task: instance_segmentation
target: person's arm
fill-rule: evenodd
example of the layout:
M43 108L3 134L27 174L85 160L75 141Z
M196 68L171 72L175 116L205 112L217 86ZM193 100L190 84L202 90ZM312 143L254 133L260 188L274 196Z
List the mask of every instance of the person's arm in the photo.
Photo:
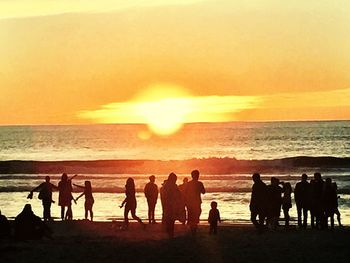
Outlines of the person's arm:
M55 185L51 183L50 184L52 187L53 188L57 190L59 189L58 186Z
M85 192L81 193L75 200L75 201L79 201L77 200L82 197L85 193Z
M33 189L34 190L31 190L27 197L27 199L32 199L33 195L33 192L37 191L42 188L42 187L44 183L41 184Z
M73 183L73 185L79 188L84 189L86 188L83 186L78 185Z
M220 223L222 222L221 219L219 210L217 211L218 215L218 219Z
M120 206L120 208L124 208L123 207L127 201L127 199L126 197Z
M206 194L204 193L206 192L203 184L201 181L201 189L202 187L201 192L202 194Z

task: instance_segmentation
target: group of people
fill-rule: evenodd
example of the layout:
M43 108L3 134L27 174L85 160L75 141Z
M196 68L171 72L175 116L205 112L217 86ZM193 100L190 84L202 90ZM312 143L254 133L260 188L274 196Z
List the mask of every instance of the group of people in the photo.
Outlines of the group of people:
M298 220L298 226L301 228L307 228L308 213L310 213L311 221L311 227L321 229L328 228L328 222L330 218L330 227L334 229L334 215L337 215L338 223L341 227L340 213L338 209L338 203L337 184L330 178L323 180L321 174L317 172L309 183L307 174L302 174L301 181L296 184L294 191L294 197L297 210ZM276 228L279 223L280 213L282 208L284 214L285 226L288 227L290 219L289 210L292 206L292 199L291 195L293 191L290 183L280 182L278 178L272 176L270 185L266 185L261 179L260 174L256 173L252 175L253 183L250 205L251 217L252 223L259 229L265 227Z
M159 194L161 199L162 211L162 222L166 231L170 237L174 237L174 225L176 220L189 225L192 235L196 235L197 225L199 224L201 212L201 195L206 193L203 183L199 181L200 172L194 169L191 173L192 180L185 178L182 185L177 186L177 175L171 172L168 177L159 189L155 182L155 175L149 176L149 180L144 189L144 193L147 200L148 208L148 218L149 224L156 224L155 213L155 209ZM60 181L57 186L51 183L49 175L45 177L45 181L31 191L27 198L32 199L34 192L39 192L38 197L42 202L43 210L43 221L52 221L51 212L51 204L56 202L52 199L52 191L57 189L59 193L58 204L61 208L61 220L73 220L72 201L76 202L80 197L85 196L85 220L90 213L91 222L93 219L93 208L94 200L90 181L85 181L85 186L73 184L72 180L76 175L68 179L67 174L63 173ZM129 213L131 213L132 218L136 220L145 228L146 226L140 218L136 214L137 205L134 178L128 178L125 187L125 198L119 207L124 209L124 223L123 228L127 230L129 223ZM17 216L15 221L23 222L22 218L27 219L34 228L39 230L32 233L34 239L43 234L47 230L40 226L40 218L34 215L32 211L31 206L27 204L20 215ZM216 202L211 203L212 208L209 214L208 221L211 225L210 229L210 233L217 234L217 227L220 217ZM73 189L72 185L82 189L82 192L75 200L72 194ZM28 228L28 225L22 228Z
M170 173L167 179L163 183L159 190L157 185L155 183L155 176L153 175L149 177L149 183L147 183L144 189L144 193L147 200L148 208L148 220L150 224L155 224L155 209L159 193L160 195L162 210L162 222L164 225L166 231L170 237L174 237L174 225L176 220L189 225L191 230L192 236L196 234L197 227L202 210L201 209L201 195L206 193L203 183L199 181L199 176L200 174L198 170L191 171L192 180L184 179L183 184L179 185L176 184L177 176L175 173ZM136 210L137 204L135 194L135 186L133 178L128 178L126 183L125 190L126 197L120 207L124 207L124 227L128 228L128 215L131 211L132 218L136 220L144 227L146 226L136 214ZM220 220L218 211L216 207L217 213L216 220L214 216L209 217L209 223L216 221L216 224Z

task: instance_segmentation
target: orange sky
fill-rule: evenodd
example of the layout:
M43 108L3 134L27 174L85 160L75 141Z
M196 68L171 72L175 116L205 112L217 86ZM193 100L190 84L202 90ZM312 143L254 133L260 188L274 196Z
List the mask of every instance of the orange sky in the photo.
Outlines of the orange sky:
M257 0L245 1L224 0L220 1L166 1L116 1L107 0L93 1L36 1L13 0L0 2L0 124L56 124L89 123L97 120L82 117L82 112L93 112L113 103L132 103L146 87L159 83L169 83L183 87L199 108L210 116L214 112L219 115L222 110L226 120L293 120L316 119L350 119L350 1L300 0L290 3L274 0L261 1ZM249 102L246 107L221 107L221 103L237 103L237 97ZM202 101L209 101L211 108L207 111ZM198 121L206 121L202 114Z

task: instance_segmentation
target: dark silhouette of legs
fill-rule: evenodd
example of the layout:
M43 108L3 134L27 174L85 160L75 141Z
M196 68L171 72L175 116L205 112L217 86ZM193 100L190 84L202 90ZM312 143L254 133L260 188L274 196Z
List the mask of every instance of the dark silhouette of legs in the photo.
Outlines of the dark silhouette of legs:
M289 208L287 209L283 209L284 216L285 220L285 227L288 227L289 225L290 218L289 213Z

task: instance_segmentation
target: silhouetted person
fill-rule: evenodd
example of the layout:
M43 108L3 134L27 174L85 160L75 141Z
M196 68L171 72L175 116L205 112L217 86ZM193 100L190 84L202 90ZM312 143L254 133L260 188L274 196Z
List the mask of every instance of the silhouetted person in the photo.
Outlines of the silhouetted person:
M168 180L164 180L161 187L160 186L159 192L161 201L162 211L162 224L165 224L164 217L164 187L167 181Z
M8 220L5 216L1 214L1 209L0 212L0 239L3 238L9 237L11 233L11 228L10 224Z
M292 190L291 184L287 182L283 184L283 190L282 205L282 209L284 214L285 222L285 227L288 227L290 219L289 210L292 206L291 196Z
M85 187L74 184L74 186L78 187L82 189L83 189L83 193L76 198L76 201L81 197L84 195L85 197L84 210L85 208L85 219L88 219L88 213L90 213L90 217L92 222L93 220L93 212L92 207L93 209L94 199L92 193L92 189L91 182L89 181L85 181Z
M339 200L340 196L338 196L337 192L338 188L336 182L333 182L332 184L335 190L337 196L336 201L336 206L335 211L334 213L336 214L339 227L340 226L342 226L341 221L341 216L340 212L338 208L338 198Z
M200 174L198 170L193 170L191 173L192 180L187 183L187 186L185 191L187 210L188 208L188 223L191 229L192 236L196 234L198 224L199 224L201 212L201 205L202 201L201 198L201 194L205 194L205 189L203 183L199 181L199 174Z
M297 210L298 220L298 226L301 227L306 228L307 224L308 210L310 210L310 205L311 187L307 180L308 179L307 174L302 174L302 180L296 184L294 192L294 196Z
M72 200L74 199L72 195L72 186L71 179L73 179L76 175L69 179L66 173L62 173L61 180L58 185L59 193L59 204L57 205L61 206L61 219L64 220L72 220L73 215L72 214L72 207L71 209L72 204ZM67 206L67 211L65 216L65 209Z
M313 192L312 190L313 195L312 197L314 213L316 221L315 227L318 228L324 228L325 226L325 219L322 201L323 190L324 186L324 182L322 179L321 174L317 172L317 173L314 174L314 179Z
M33 213L32 209L30 204L26 204L24 207L23 211L15 218L14 231L15 229L15 238L18 240L31 240L40 239L45 236L50 238L51 236L51 232L40 218Z
M152 174L149 178L150 182L146 184L145 188L144 189L144 193L147 200L148 208L148 216L149 224L154 224L156 223L155 216L155 209L158 197L158 187L155 183L155 176L153 175Z
M315 181L316 180L312 179L310 181L310 197L309 201L310 207L311 227L313 228L317 227L315 226L316 222L316 211L315 207L316 207L315 203L316 203L314 196L315 188Z
M221 222L220 213L218 209L217 208L217 202L213 201L211 203L211 209L209 212L208 222L210 226L209 233L210 234L215 234L216 236L217 232L218 222L222 223Z
M136 216L136 211L137 203L135 193L135 184L133 178L128 178L126 182L125 189L126 198L124 200L120 206L120 208L123 208L125 204L124 213L124 220L125 228L127 229L129 225L129 221L128 216L129 212L131 212L132 218L136 220L144 227L145 227L145 225L140 218Z
M252 187L251 199L250 202L251 220L255 227L259 228L260 229L264 226L264 222L266 217L267 211L266 212L267 206L266 202L267 194L267 187L265 183L261 180L260 175L259 173L254 173L252 177L254 183ZM259 220L258 222L257 218L258 216Z
M50 178L51 177L47 176L45 178L45 182L42 183L31 191L27 198L31 200L33 196L33 192L38 191L39 191L39 195L38 198L42 200L43 210L43 217L44 221L48 221L52 220L51 215L51 204L55 202L52 199L52 195L53 189L57 189L59 188L51 183L50 182Z
M186 201L186 191L188 180L188 179L189 178L185 177L182 184L178 186L181 194L181 196L183 200L183 202L185 206L184 214L185 220L183 223L185 225L188 218L187 206Z
M323 191L322 198L323 209L325 214L325 227L328 227L328 218L330 218L331 224L331 228L334 229L334 215L337 205L337 194L332 182L331 178L326 178Z
M162 192L161 197L163 205L164 221L166 231L171 239L174 235L174 225L176 220L179 219L179 214L180 216L183 209L183 205L180 192L178 186L176 185L177 177L175 173L170 173L167 179L162 188Z
M271 177L271 184L267 186L268 210L267 217L267 223L274 229L278 226L278 222L280 214L281 207L282 201L282 189L279 185L279 179L275 177Z

